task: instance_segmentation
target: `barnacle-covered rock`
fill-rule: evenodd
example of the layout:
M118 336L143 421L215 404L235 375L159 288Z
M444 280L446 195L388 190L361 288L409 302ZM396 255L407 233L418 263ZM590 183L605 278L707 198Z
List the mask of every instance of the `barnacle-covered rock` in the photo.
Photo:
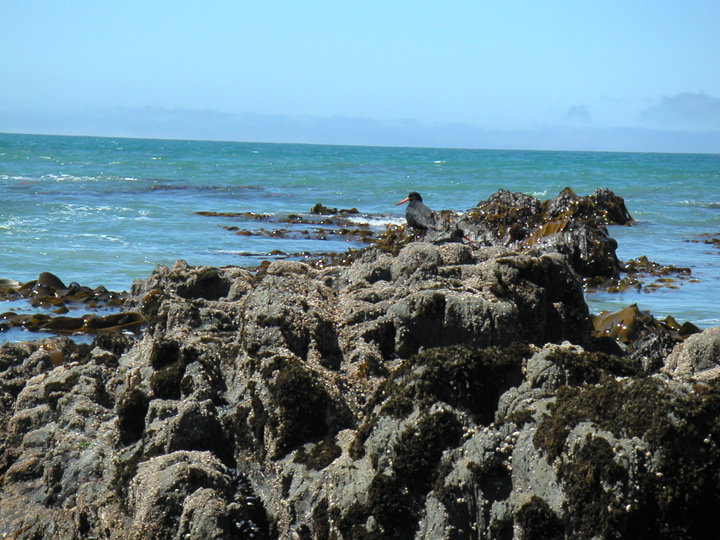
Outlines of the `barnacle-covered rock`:
M0 346L0 536L71 539L83 537L120 538L696 538L717 527L720 514L720 398L717 329L701 330L668 317L661 321L635 306L590 317L578 271L612 275L614 247L601 228L630 220L619 198L602 190L585 199L567 190L544 204L530 196L500 192L463 217L441 212L449 231L463 230L453 240L407 237L401 227L389 232L387 245L307 262L279 260L254 269L194 267L180 261L134 283L123 308L146 320L140 337L115 332L96 321L93 343L77 344L65 337ZM65 285L51 275L42 275L28 290L61 290ZM0 285L14 294L24 286L5 280Z

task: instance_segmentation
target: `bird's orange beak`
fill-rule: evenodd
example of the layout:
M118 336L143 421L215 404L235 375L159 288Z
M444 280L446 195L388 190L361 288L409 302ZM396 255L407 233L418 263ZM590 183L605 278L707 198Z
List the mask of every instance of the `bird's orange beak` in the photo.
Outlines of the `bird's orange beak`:
M395 206L397 206L407 202L410 200L409 197L408 197L395 204Z

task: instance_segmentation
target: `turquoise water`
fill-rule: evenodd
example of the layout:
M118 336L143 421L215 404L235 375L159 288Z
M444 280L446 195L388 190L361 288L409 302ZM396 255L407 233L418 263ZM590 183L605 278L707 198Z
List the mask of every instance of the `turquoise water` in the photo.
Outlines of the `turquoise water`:
M240 217L207 217L195 212L252 212L268 214L275 220L294 213L306 213L318 202L330 207L359 209L362 215L357 219L379 227L387 222L402 222L403 208L393 206L410 191L419 191L432 209L466 210L501 188L532 194L542 199L554 197L567 186L584 196L602 186L625 198L628 209L638 222L632 227L613 227L611 233L619 242L618 255L622 261L644 255L659 263L691 267L697 283L685 282L676 290L665 289L652 293L588 294L591 310L614 309L634 302L662 317L669 315L704 326L720 325L720 249L704 243L702 235L720 234L720 155L510 151L365 147L15 135L0 135L0 277L28 281L49 270L65 281L126 291L134 278L146 278L157 264L171 265L179 257L194 265L256 265L276 249L288 253L339 251L362 245L329 235L326 240L237 235L226 227L254 230L298 227Z

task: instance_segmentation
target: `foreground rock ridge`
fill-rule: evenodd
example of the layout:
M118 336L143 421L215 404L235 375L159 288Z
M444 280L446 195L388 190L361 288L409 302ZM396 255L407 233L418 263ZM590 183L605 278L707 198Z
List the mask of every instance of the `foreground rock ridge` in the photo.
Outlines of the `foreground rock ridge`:
M134 283L124 309L141 314L147 325L139 337L101 330L89 346L61 337L0 346L0 538L268 539L275 538L324 539L422 539L700 538L720 523L720 327L683 336L638 323L630 343L595 330L583 294L583 268L605 276L608 263L596 264L570 241L599 230L606 255L614 258L614 247L601 223L521 230L516 219L493 230L487 207L479 204L475 217L450 218L473 242L426 238L366 249L349 264L321 267L281 259L260 270L191 266L181 260ZM503 232L505 242L480 241Z

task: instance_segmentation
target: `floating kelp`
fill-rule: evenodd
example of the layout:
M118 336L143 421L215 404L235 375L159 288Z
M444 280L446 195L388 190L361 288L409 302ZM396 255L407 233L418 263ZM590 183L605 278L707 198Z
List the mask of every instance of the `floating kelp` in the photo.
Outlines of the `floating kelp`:
M661 288L677 289L682 281L691 281L692 272L690 268L670 265L662 265L650 260L645 255L621 264L621 270L627 275L622 278L610 278L598 277L584 278L586 292L594 292L601 290L612 293L619 293L631 291L644 292L651 292ZM651 282L651 278L657 278Z
M67 286L56 276L49 272L42 272L37 279L23 284L14 280L4 279L0 281L0 300L7 300L11 301L25 299L34 307L53 309L60 313L66 312L69 307L81 305L92 308L120 308L128 294L124 292L120 293L109 291L102 285L94 289L72 282Z
M366 228L354 228L356 229L342 227L338 228L327 228L321 227L310 229L297 230L289 229L277 229L267 230L263 228L252 230L240 229L236 227L224 227L229 230L240 236L254 236L271 238L290 239L296 240L298 239L325 240L329 237L337 236L342 237L349 241L353 241L365 243L373 243L376 239L376 233Z
M296 214L290 214L285 217L275 220L280 223L307 225L313 225L345 227L353 226L363 228L369 228L369 224L356 221L347 215L342 214L329 217L325 217L321 219L315 219L306 215Z
M6 331L13 327L18 327L30 331L44 331L59 334L89 334L96 333L102 330L117 331L124 330L134 332L139 331L145 320L141 313L131 312L116 313L104 316L99 316L91 314L87 314L81 317L53 316L39 313L31 314L18 314L14 312L0 313L0 331Z
M144 322L143 316L138 313L130 312L113 313L102 316L91 314L74 317L64 315L74 309L95 310L102 309L116 311L122 307L127 296L126 292L119 293L110 291L102 286L92 289L74 282L67 285L59 278L50 272L42 272L37 279L24 284L10 279L0 279L0 301L12 301L25 300L32 308L48 310L56 315L41 313L21 313L10 311L0 314L0 331L7 331L14 327L30 331L52 332L58 334L90 334L105 330L117 331L124 330L137 332Z
M663 333L680 342L693 334L701 332L700 328L689 322L679 324L671 315L662 320L657 319L648 311L640 310L636 303L616 311L604 311L597 315L592 315L595 337L611 337L623 343L632 349L645 334L652 333Z
M245 228L235 225L224 225L223 228L239 236L253 236L280 239L326 240L331 237L342 237L348 241L369 244L375 241L379 232L377 227L373 228L366 222L361 222L352 216L360 213L356 208L346 209L328 208L318 203L310 210L310 214L290 214L283 216L275 216L250 212L222 212L200 211L195 214L210 217L216 217L249 219L270 224L283 224L290 225L274 228ZM305 226L301 228L296 226Z
M267 220L272 217L268 214L261 214L253 212L223 212L203 211L199 211L194 214L209 217L226 217L241 218L259 220Z
M718 237L714 237L710 239L705 241L705 244L710 244L716 247L720 248L720 238Z
M720 234L712 234L707 233L703 234L696 235L692 238L685 241L692 243L699 243L701 242L705 244L711 245L717 248L720 248Z
M623 266L623 271L629 275L634 275L642 273L646 273L655 276L663 276L675 274L684 275L690 275L691 271L690 268L684 267L678 267L670 265L664 266L650 260L645 256L640 257L626 262Z

